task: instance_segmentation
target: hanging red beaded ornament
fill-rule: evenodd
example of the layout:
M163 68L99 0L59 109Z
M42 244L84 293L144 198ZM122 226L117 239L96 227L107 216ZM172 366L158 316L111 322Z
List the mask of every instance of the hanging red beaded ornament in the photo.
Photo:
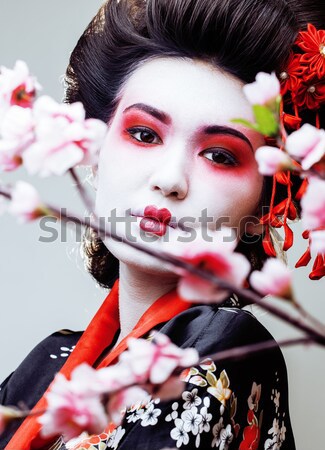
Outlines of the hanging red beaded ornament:
M306 31L299 32L286 66L286 70L280 73L282 102L281 103L280 114L282 129L282 141L285 142L286 136L286 129L293 131L299 129L302 123L302 115L315 113L315 127L320 128L319 108L325 104L325 30L317 30L312 24L308 24ZM283 251L289 250L293 243L293 233L287 221L297 219L297 211L293 201L301 199L306 190L308 183L307 179L302 179L298 191L293 199L292 194L292 176L289 171L277 173L273 177L273 185L269 213L261 218L261 222L266 227L263 242L264 251L270 256L277 256L270 235L270 226L277 228L284 227L284 238ZM312 279L319 279L325 275L325 255L318 254L315 259L312 271L309 276ZM286 186L287 194L286 199L275 205L276 194L280 184ZM306 251L296 264L296 268L307 265L311 259L309 245ZM303 233L304 239L309 239L309 230Z

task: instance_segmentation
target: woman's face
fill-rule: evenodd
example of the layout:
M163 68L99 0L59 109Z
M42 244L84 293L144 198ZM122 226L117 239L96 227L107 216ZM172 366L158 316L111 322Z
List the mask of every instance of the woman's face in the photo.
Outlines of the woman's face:
M169 236L188 236L191 241L200 233L203 237L222 225L236 229L240 237L250 216L256 214L262 190L263 178L258 172L253 152L264 142L262 136L253 131L231 122L233 118L253 119L251 108L243 95L241 82L204 62L177 58L158 58L146 62L133 72L122 89L118 106L111 120L106 141L101 151L97 175L96 213L100 217L110 217L114 227L106 226L122 236L150 245L147 240L167 242ZM124 244L108 238L105 242L108 248L119 260L153 272L164 271L159 261ZM143 231L140 226L144 210L147 205L155 205L158 209L167 208L172 214L172 227L167 226L163 236ZM184 226L191 230L185 233Z

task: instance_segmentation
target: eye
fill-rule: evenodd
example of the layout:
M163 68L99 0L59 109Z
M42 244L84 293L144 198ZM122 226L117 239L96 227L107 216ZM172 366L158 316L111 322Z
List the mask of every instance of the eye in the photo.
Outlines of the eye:
M203 156L212 161L212 163L217 165L232 166L237 166L238 162L236 158L229 152L223 148L216 148L214 149L208 149L201 153Z
M149 144L161 144L162 142L160 138L154 131L149 128L143 127L133 127L126 130L131 136L133 138L139 142L141 142Z

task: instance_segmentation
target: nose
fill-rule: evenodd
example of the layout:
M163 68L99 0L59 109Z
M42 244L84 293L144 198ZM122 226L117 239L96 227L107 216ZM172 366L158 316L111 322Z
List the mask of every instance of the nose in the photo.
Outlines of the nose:
M171 196L181 200L185 198L188 192L189 186L186 159L183 152L174 151L164 155L163 160L157 161L156 167L149 180L151 190L156 190L161 192L163 196Z

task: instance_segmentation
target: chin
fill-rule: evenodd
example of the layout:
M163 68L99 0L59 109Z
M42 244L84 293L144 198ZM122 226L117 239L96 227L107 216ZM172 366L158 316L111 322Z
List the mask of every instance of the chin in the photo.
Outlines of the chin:
M142 271L146 273L154 275L167 276L177 279L178 277L175 273L173 268L166 265L160 260L141 251L131 247L124 243L115 241L109 238L105 241L105 245L110 252L122 263L123 263L131 268ZM150 247L150 243L148 246Z

